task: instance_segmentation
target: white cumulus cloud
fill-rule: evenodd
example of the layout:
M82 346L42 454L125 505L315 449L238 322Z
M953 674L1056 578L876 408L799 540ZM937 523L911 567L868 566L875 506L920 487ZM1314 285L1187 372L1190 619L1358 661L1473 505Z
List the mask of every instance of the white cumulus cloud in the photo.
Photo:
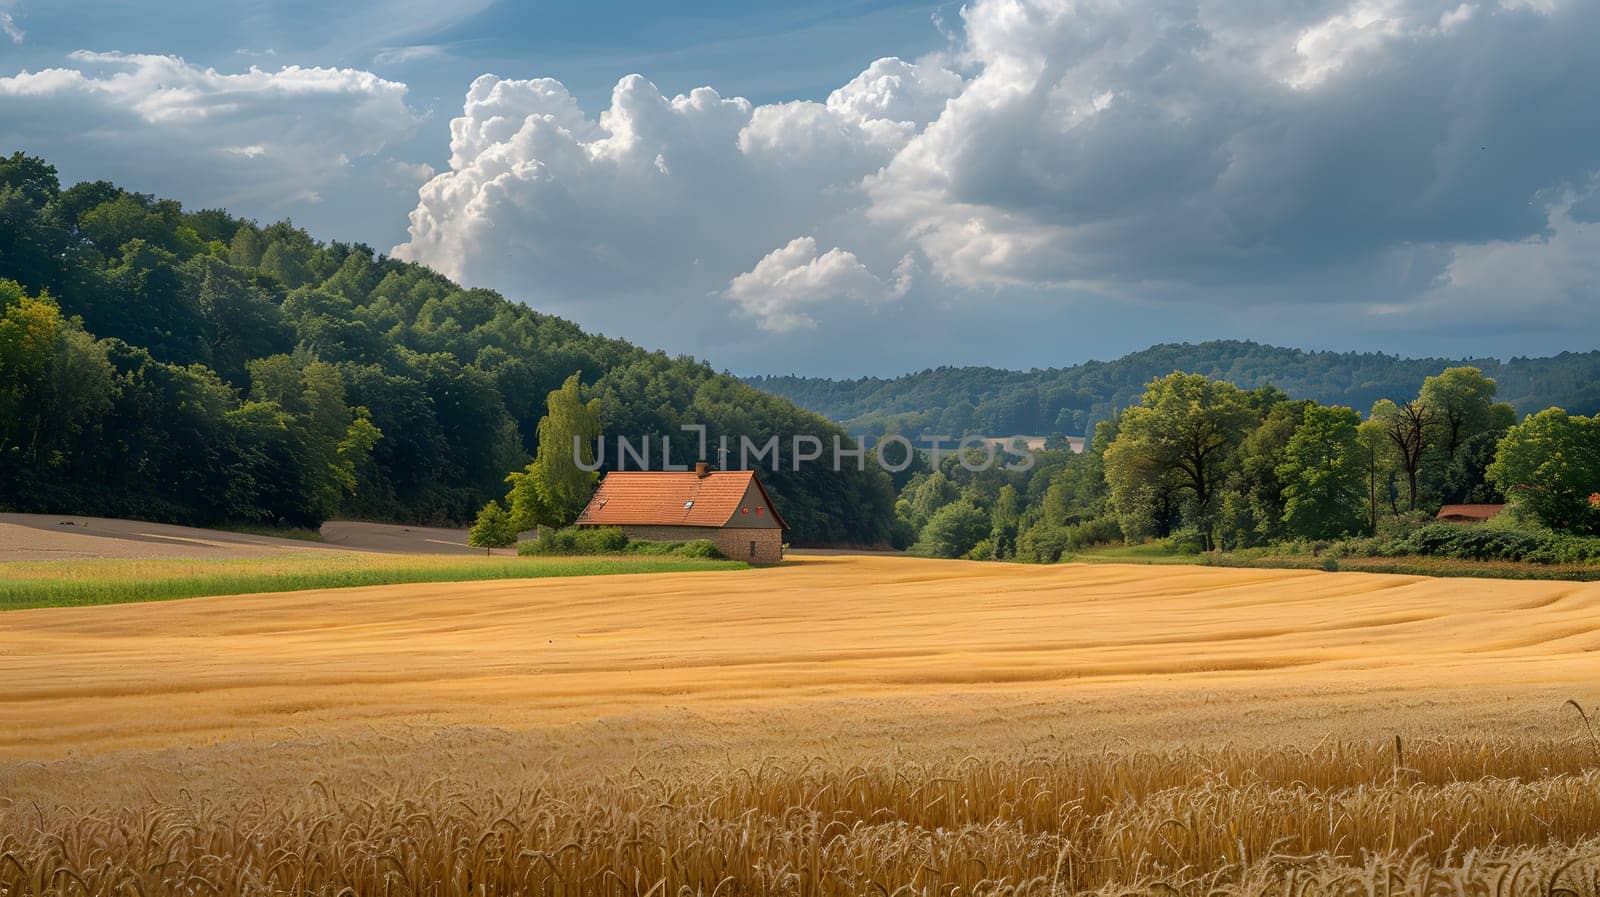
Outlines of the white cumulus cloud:
M44 156L71 175L114 180L137 189L183 198L193 204L273 209L312 200L348 181L356 164L411 134L421 119L406 105L406 86L358 69L287 66L274 71L255 67L231 73L191 64L176 56L82 51L70 54L68 65L0 77L0 136L5 144Z
M904 253L863 216L862 178L882 168L928 112L930 94L954 92L960 80L949 71L886 60L883 77L838 92L828 103L798 102L759 106L703 88L668 98L641 75L619 80L607 109L590 118L559 81L479 77L467 93L462 115L451 121L450 166L424 185L410 219L410 240L394 249L395 255L427 263L470 282L496 285L535 304L604 325L637 323L639 306L684 307L708 321L740 309L739 300L706 303L706 295L725 295L731 280L779 250L792 249L797 231L851 247L861 237L873 254L852 262L892 267Z
M837 246L819 255L815 239L809 236L798 238L766 255L751 271L738 275L730 282L727 293L746 313L755 317L762 329L778 332L814 327L816 322L802 310L803 306L841 299L872 303L903 297L910 286L913 260L909 255L897 266L893 283L887 283L876 276L852 253Z

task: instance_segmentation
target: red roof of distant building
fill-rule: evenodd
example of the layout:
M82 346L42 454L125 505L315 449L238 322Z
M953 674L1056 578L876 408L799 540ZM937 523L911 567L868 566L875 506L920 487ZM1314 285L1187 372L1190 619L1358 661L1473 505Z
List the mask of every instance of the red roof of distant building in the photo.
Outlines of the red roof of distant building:
M1442 506L1435 519L1489 520L1496 516L1504 510L1504 504L1451 504Z
M576 522L581 525L607 526L652 525L722 527L739 511L741 502L753 481L764 502L765 510L779 526L786 529L788 525L778 513L755 471L710 471L703 476L692 470L681 472L649 471L617 471L607 475Z

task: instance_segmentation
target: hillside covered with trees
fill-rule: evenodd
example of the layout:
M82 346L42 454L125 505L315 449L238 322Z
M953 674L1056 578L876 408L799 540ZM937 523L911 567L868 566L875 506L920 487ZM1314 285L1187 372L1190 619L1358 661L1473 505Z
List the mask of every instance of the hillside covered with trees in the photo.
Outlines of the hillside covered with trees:
M1183 370L1251 390L1270 383L1294 398L1364 409L1382 399L1400 402L1414 394L1420 381L1451 366L1474 366L1498 382L1500 397L1521 414L1557 405L1584 416L1600 411L1600 351L1542 358L1488 359L1403 358L1377 353L1310 352L1241 341L1159 345L1109 362L1093 361L1071 367L1017 371L985 367L943 367L897 377L842 380L788 376L747 377L746 382L839 422L854 434L935 433L952 435L1089 435L1095 423L1138 402L1150 380Z
M1459 365L1425 378L1399 401L1379 398L1364 416L1349 407L1291 398L1271 385L1250 390L1199 374L1177 372L1153 379L1133 406L1100 422L1082 454L1056 447L1005 467L985 465L981 448L948 454L903 476L897 507L901 541L924 555L1053 563L1065 555L1095 546L1159 542L1179 554L1352 542L1348 549L1376 555L1417 554L1542 563L1594 563L1600 555L1600 420L1551 407L1523 417L1499 398L1498 384L1476 368ZM1480 527L1433 523L1442 504L1508 504L1511 511Z
M710 439L812 433L830 444L838 426L698 363L586 333L567 321L536 312L487 290L465 289L430 269L378 255L366 246L319 242L286 221L264 227L217 210L185 211L180 205L94 181L63 189L47 161L19 153L0 159L0 509L109 515L204 525L314 526L331 516L412 523L462 523L507 492L507 474L524 468L538 451L538 426L549 394L578 373L586 400L598 399L605 433L674 434L673 461L694 460L698 437L680 432L680 424L704 424ZM765 474L798 543L881 543L893 525L893 489L882 471L812 465Z

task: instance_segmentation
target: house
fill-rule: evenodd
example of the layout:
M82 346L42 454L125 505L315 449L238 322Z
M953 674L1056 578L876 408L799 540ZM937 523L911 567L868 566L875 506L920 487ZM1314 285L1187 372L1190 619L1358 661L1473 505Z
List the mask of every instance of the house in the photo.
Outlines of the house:
M1436 519L1449 522L1466 523L1482 523L1495 517L1504 510L1505 504L1448 504L1441 507L1437 514Z
M618 471L607 474L575 524L580 527L616 526L632 539L663 541L710 540L726 557L758 563L776 563L782 560L785 524L755 471L712 471L704 461L687 471Z

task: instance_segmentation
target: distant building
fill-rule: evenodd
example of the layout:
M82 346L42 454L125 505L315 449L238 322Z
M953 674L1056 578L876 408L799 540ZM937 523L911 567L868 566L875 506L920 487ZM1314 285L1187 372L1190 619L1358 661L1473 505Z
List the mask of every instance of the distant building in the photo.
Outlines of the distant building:
M1449 522L1474 523L1482 523L1495 517L1504 510L1505 504L1449 504L1443 506L1436 515L1436 519Z
M616 526L633 539L660 541L685 541L708 538L726 557L762 564L781 562L783 555L783 531L788 528L754 471L712 471L703 461L690 471L669 472L643 471L619 471L608 474L575 524L580 527Z

